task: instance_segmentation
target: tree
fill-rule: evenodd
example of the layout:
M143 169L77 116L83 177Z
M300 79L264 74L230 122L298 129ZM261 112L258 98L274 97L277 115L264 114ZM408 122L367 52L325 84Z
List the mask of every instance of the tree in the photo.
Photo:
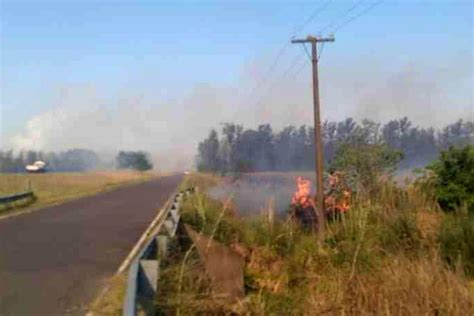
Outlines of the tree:
M466 206L470 213L474 215L474 146L468 145L463 148L459 148L452 146L447 150L441 152L439 159L430 165L427 169L433 171L435 179L434 183L437 200L443 210L448 211L456 210L462 206Z
M97 154L93 151L85 149L72 149L61 153L58 158L59 161L56 163L56 167L55 171L81 172L94 169L98 166L100 160Z
M218 171L220 167L219 154L219 144L218 135L216 131L212 129L207 139L199 143L198 150L198 161L197 166L199 171Z
M314 146L314 128L306 126L287 126L275 133L269 124L260 125L255 129L244 129L243 126L231 123L225 123L222 130L221 139L215 130L210 133L208 137L198 144L197 165L199 170L215 172L231 172L309 170L314 170L315 153ZM397 167L404 168L424 167L436 158L440 148L454 144L458 145L474 143L474 122L459 121L446 127L442 132L437 132L432 128L422 128L414 125L407 117L395 119L383 125L367 119L358 122L351 118L339 122L323 121L322 132L324 156L326 166L332 161L340 144L367 145L377 145L383 144L404 153L404 158Z
M382 144L352 143L344 143L338 147L334 159L330 162L329 171L342 171L355 179L366 192L373 192L377 186L378 182L383 175L390 177L395 170L397 165L403 157L403 152L393 149L386 145Z
M461 119L456 122L445 127L442 132L438 134L439 144L439 148L446 149L453 145L457 146L472 145L474 144L474 122L465 122Z
M148 157L147 153L140 151L120 151L116 158L117 166L118 169L131 169L140 171L144 171L149 170L153 168L153 166Z
M243 131L243 126L231 123L225 123L222 129L222 133L224 138L223 143L223 148L225 149L222 153L221 161L222 163L223 171L237 171L238 162L237 159L237 147L241 141L241 135Z

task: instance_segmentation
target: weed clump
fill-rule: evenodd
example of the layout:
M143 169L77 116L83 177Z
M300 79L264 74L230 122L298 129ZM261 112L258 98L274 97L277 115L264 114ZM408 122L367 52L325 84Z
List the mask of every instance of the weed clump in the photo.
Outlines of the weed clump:
M438 238L440 246L441 255L451 268L458 268L464 271L469 277L474 277L474 218L470 217L467 214L457 213L450 216L446 216L442 222Z

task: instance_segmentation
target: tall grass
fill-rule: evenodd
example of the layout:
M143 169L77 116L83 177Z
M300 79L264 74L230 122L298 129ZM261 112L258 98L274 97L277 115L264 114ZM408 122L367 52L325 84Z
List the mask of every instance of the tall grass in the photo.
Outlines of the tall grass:
M322 242L317 242L316 236L301 231L297 225L283 218L276 218L269 222L268 210L262 214L243 218L237 217L231 209L220 219L222 204L209 198L202 190L187 201L183 208L183 220L197 230L209 235L214 233L214 238L241 253L246 259L245 275L246 299L233 305L223 305L201 280L199 288L190 284L186 288L190 306L201 305L206 306L205 314L216 314L230 313L258 315L317 315L321 314L338 315L474 315L474 291L470 285L472 274L474 235L472 221L458 214L442 214L430 193L415 185L402 190L389 183L385 183L369 196L355 195L351 210L339 220L328 222L325 237ZM201 179L199 175L193 178L194 184L200 183ZM198 311L195 306L189 314ZM166 297L173 297L172 290Z

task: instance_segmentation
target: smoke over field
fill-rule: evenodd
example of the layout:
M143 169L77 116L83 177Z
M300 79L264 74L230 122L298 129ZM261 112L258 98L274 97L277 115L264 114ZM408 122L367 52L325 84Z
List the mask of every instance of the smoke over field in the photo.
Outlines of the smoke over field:
M179 90L179 94L157 92L149 88L155 78L149 77L127 85L119 94L97 87L73 85L58 89L50 88L31 102L38 110L28 119L23 128L12 131L2 132L2 147L7 149L59 151L74 148L87 148L109 157L120 150L144 150L151 153L156 168L163 170L181 170L193 167L198 142L208 134L210 128L218 126L223 122L234 122L252 128L267 121L277 130L289 125L312 124L311 91L308 87L310 78L308 69L295 78L284 78L276 82L272 90L261 89L249 94L265 72L269 62L261 60L245 65L237 79L227 84L200 83L183 90ZM329 67L321 64L322 90L322 119L339 120L352 116L356 118L371 118L384 123L391 118L407 116L414 119L415 125L440 127L459 118L472 119L472 95L466 87L472 87L472 67L463 67L463 71L456 70L461 63L454 65L445 64L438 69L407 65L396 72L392 69L375 73L362 65L372 63L369 55L365 61L343 67L336 65ZM469 59L462 55L459 60L469 64ZM9 113L4 111L4 121Z
M209 189L208 193L210 197L221 201L225 201L231 199L240 214L257 213L266 207L271 203L276 212L283 216L288 209L292 196L296 189L295 177L302 176L309 179L314 183L314 174L309 172L297 173L281 173L271 172L263 173L243 174L236 178L229 177L217 186Z

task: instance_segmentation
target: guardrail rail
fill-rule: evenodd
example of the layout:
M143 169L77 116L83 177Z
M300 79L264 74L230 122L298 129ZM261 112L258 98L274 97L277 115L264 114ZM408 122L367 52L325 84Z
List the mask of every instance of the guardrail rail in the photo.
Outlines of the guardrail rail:
M3 204L15 202L22 199L28 198L32 198L34 197L34 193L32 191L28 191L28 192L19 193L11 195L5 196L1 196L0 199L0 204Z
M19 201L27 198L34 199L35 197L34 193L31 187L31 182L27 179L26 186L26 190L23 192L18 193L9 195L1 196L0 197L0 206L5 205Z
M123 307L123 316L133 316L137 315L139 307L147 314L153 314L154 310L154 301L157 290L160 266L161 260L167 257L170 245L176 235L178 228L180 217L180 207L182 202L186 196L194 192L194 187L176 194L166 210L163 219L156 226L155 231L150 235L152 236L144 245L131 263L129 268L126 294Z

